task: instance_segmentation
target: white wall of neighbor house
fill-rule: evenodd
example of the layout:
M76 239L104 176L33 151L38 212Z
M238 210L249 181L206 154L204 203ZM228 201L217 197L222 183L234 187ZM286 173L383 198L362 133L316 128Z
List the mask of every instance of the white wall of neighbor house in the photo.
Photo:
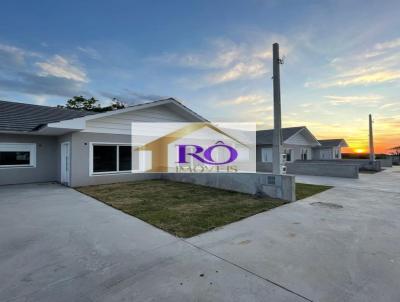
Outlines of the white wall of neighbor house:
M325 160L340 159L342 158L341 151L341 147L327 147L325 148L316 148L312 151L314 160Z
M81 132L110 133L131 135L131 126L132 122L148 122L152 123L173 122L200 122L200 120L191 115L178 112L174 110L170 103L145 109L122 113L114 115L86 121L86 129Z
M283 152L286 154L288 162L292 162L296 160L309 160L313 159L313 154L311 146L295 145L283 144ZM262 145L257 147L257 161L261 162L270 163L272 162L272 146L262 146Z

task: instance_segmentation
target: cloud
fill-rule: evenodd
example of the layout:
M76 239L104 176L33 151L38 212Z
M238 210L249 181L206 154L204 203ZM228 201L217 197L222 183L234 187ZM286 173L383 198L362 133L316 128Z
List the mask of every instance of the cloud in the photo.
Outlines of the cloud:
M331 61L329 67L333 69L334 75L323 80L309 81L305 83L305 87L318 88L343 87L352 86L366 86L387 83L400 82L400 38L393 40L375 44L373 47L365 51L336 58Z
M37 62L36 64L41 70L39 73L40 76L52 76L61 78L65 78L71 80L79 82L89 82L85 71L72 63L65 58L59 55L55 55L44 62Z
M211 84L218 84L235 80L247 78L248 79L258 78L266 74L268 70L267 69L264 63L255 61L256 62L248 63L240 62L228 69L216 74L209 76L208 79Z
M41 95L37 95L33 97L35 101L36 104L39 105L45 105L47 101L48 97L46 96Z
M219 107L221 106L242 105L242 104L247 105L260 105L266 103L266 97L262 95L256 94L252 94L248 95L242 95L235 98L223 100L216 103L215 106Z
M152 101L154 101L168 98L167 96L163 96L152 94L145 94L129 90L125 90L125 91L118 93L116 93L102 92L101 95L107 98L113 99L115 98L129 105L133 105L147 102Z
M385 104L379 107L379 109L383 109L390 108L397 106L399 106L399 104L397 103L389 103Z
M97 50L93 48L89 47L83 47L79 46L78 45L77 50L84 54L90 58L94 60L98 60L102 57L101 56Z
M22 67L26 62L26 58L29 57L39 57L39 54L38 54L34 52L26 51L20 48L13 46L4 44L0 44L0 71L3 70L15 70Z
M48 95L65 96L70 97L74 95L80 94L84 94L83 89L82 82L60 77L50 76L43 76L32 73L24 72L19 72L11 78L0 78L0 90L12 91L22 93L26 93L36 95Z
M351 104L354 105L365 105L378 104L383 98L383 96L377 95L352 96L342 96L332 95L323 96L330 100L330 104L335 105Z
M379 43L375 44L374 48L378 50L385 50L400 47L400 38L399 38L392 40L381 43Z
M40 99L34 99L40 102L44 97L48 95L68 97L79 94L85 94L85 85L89 80L85 71L76 63L60 55L56 55L49 57L45 55L20 48L10 45L0 44L0 90L29 94Z
M205 49L201 51L182 53L165 53L160 56L152 57L147 59L148 61L160 64L183 68L188 68L203 72L199 77L197 73L195 83L203 83L199 86L215 85L243 79L254 79L264 76L269 70L270 60L272 56L271 47L273 39L271 35L269 39L261 38L257 41L236 43L227 39L217 39L209 41ZM282 53L289 53L290 47L282 48Z

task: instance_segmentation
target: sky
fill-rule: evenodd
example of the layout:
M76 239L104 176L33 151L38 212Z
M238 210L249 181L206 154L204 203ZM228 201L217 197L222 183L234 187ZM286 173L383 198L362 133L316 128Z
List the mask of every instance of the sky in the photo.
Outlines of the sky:
M282 119L284 127L305 125L320 139L345 138L351 147L347 151L362 152L368 149L368 113L373 115L376 152L387 152L389 148L400 144L400 1L337 0L309 1L228 0L142 1L75 1L15 1L2 0L0 15L0 99L5 100L53 106L64 103L74 95L93 96L105 105L114 97L129 104L133 104L169 97L175 98L209 120L221 122L257 122L259 129L271 129L273 122L272 105L272 43L278 42L284 63L281 67Z

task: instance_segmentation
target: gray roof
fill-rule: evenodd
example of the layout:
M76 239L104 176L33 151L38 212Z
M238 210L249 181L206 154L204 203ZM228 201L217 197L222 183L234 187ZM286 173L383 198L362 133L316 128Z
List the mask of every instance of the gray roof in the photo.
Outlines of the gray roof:
M322 148L333 147L339 146L341 143L345 143L343 144L347 145L344 139L327 139L325 140L318 140L321 145Z
M257 145L272 145L273 143L273 129L268 129L270 130L261 130L257 131L256 137ZM300 126L298 127L282 128L282 140L284 141L286 140L301 130L307 127L303 126Z
M21 132L28 132L37 130L47 124L82 117L89 115L104 113L105 112L96 112L80 110L76 110L65 108L52 107L15 102L3 101L0 100L0 131ZM202 120L207 121L207 120L192 110L173 98L167 98L133 105L128 107L139 107L150 103L153 104L161 103L167 101L172 101L185 109L195 116Z
M97 114L94 112L77 110L37 105L14 102L4 101L0 101L0 131L18 131L27 132L35 130L41 126L49 123L81 117L88 115Z

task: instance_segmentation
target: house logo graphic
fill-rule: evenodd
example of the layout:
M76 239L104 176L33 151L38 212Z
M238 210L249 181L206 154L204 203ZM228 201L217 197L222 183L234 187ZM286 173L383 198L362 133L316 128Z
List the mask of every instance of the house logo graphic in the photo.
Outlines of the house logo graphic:
M255 149L255 140L248 139L250 131L247 131L246 139L242 141L243 135L239 135L241 131L236 130L234 134L229 129L219 127L211 123L201 122L203 123L164 123L155 125L150 123L132 123L132 142L134 155L133 158L137 159L136 166L132 171L137 172L223 172L237 172L246 166L249 167L249 161L254 158L254 171L255 169L255 153L251 156L252 150Z

